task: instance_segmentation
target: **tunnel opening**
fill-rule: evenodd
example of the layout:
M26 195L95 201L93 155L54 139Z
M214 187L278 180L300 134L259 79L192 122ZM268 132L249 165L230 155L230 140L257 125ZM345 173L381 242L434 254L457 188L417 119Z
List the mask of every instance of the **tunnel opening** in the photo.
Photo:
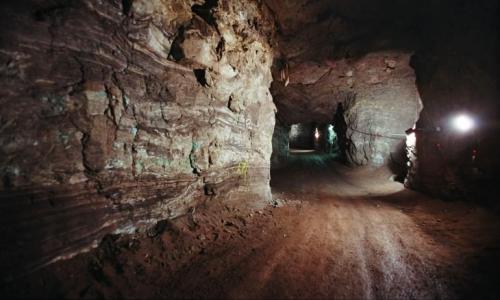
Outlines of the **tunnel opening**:
M274 131L272 144L273 148L271 159L271 169L278 169L297 162L307 157L311 158L311 162L324 160L329 161L339 160L341 156L341 151L339 145L339 141L333 124L329 123L308 122L300 123L296 123L289 126L284 126L277 120ZM307 167L307 163L301 163L302 167ZM314 168L314 162L310 165ZM321 165L325 165L323 162Z

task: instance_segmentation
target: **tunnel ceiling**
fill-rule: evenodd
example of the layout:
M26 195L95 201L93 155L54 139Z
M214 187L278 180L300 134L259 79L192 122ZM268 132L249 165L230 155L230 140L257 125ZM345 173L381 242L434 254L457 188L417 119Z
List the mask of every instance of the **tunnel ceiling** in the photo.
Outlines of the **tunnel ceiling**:
M365 85L376 85L388 80L391 72L400 59L406 60L411 48L411 38L407 37L413 15L406 18L394 18L395 15L401 15L401 11L416 12L409 6L391 5L386 1L355 1L315 1L299 0L295 1L275 0L267 0L268 5L275 13L279 29L278 42L279 50L273 72L275 80L271 90L278 108L278 118L288 124L309 121L331 122L338 103L344 101ZM366 59L367 53L378 53Z
M435 40L447 37L449 31L460 32L462 26L460 16L468 18L482 16L488 9L488 3L484 2L473 7L460 1L391 1L385 0L371 1L365 0L359 1L265 0L269 7L274 12L278 29L278 51L273 69L274 80L272 91L278 110L278 119L289 124L310 121L330 122L338 104L351 94L357 94L368 86L385 84L390 86L391 72L403 67L407 73L410 69L408 61L412 54L425 48L433 47Z

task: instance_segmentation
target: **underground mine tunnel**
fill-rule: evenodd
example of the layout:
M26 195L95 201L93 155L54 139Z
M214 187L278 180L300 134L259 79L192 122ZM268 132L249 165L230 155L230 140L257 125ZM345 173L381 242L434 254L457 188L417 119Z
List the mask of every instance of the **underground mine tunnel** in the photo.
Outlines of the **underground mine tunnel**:
M500 295L500 209L496 188L500 179L498 1L282 0L5 0L0 3L0 145L1 295L6 298L113 298L382 299L497 299Z

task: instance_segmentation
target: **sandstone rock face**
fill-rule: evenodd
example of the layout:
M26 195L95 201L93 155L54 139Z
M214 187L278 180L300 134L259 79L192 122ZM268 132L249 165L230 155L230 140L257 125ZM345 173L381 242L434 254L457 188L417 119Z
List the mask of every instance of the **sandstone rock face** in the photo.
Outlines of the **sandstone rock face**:
M351 164L360 165L370 164L378 166L388 164L392 154L404 149L405 130L413 126L422 107L417 91L414 72L409 63L413 43L408 41L408 24L418 19L419 10L412 10L410 15L402 5L367 1L353 3L345 1L317 1L313 3L302 0L268 0L269 7L275 11L281 34L278 38L279 54L273 68L275 81L272 86L273 96L278 109L278 117L288 124L315 122L319 124L330 124L336 121L334 117L340 104L344 105L341 120L345 124L337 124L336 128L344 159ZM393 13L405 10L405 19L394 20Z
M316 126L312 123L301 123L299 124L293 124L290 129L290 147L297 149L310 149L308 150L314 149L314 135Z
M418 88L424 108L417 124L416 144L409 154L411 160L407 186L436 195L452 198L467 191L493 190L500 166L498 152L500 148L498 119L500 115L498 101L498 54L499 50L497 22L499 3L494 1L480 0L471 2L435 1L426 3L403 1L349 1L265 0L275 13L280 32L278 39L278 56L273 68L275 80L272 89L279 116L286 124L314 122L330 123L335 113L336 128L344 158L354 164L379 164L387 162L394 150L403 146L404 137L384 138L385 134L402 134L422 107L414 94L413 75L408 65L408 53L416 53L412 65L418 78ZM478 122L476 131L467 135L456 134L449 126L449 120L455 114L467 112ZM339 103L344 103L341 114L337 113ZM407 118L397 117L400 110ZM404 76L403 80L395 80L398 75ZM395 100L401 95L401 102ZM474 148L476 152L472 161Z
M322 76L315 76L320 64L303 63L296 66L290 66L290 81L286 87L282 82L273 82L273 90L280 115L290 123L303 122L336 123L336 129L343 147L344 155L348 162L357 165L386 165L393 154L404 149L405 130L412 127L418 119L422 106L416 84L415 74L409 63L411 54L400 51L383 51L369 54L357 59L340 59L333 62L325 62L323 66L326 70ZM340 103L342 105L341 120L334 120Z
M369 55L354 65L355 80L354 95L345 102L343 116L347 125L345 137L347 159L351 164L362 165L369 164L377 166L387 165L392 157L398 156L398 152L404 151L406 136L405 131L413 127L419 116L422 106L415 82L414 70L409 65L410 55L397 53L375 53Z
M165 218L172 218L184 213L201 201L217 199L250 206L261 206L270 200L269 175L271 148L275 109L269 89L271 81L273 22L266 7L252 1L206 1L175 0L97 1L35 1L6 5L0 39L0 174L2 178L0 190L3 238L10 243L2 249L3 262L35 268L94 246L104 234L131 232Z

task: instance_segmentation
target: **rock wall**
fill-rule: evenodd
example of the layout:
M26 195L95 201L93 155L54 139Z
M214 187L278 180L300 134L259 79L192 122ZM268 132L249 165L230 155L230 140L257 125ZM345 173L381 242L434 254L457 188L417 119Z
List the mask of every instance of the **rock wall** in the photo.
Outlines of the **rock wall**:
M314 135L316 126L312 123L302 123L296 124L291 125L290 130L290 138L289 140L290 148L303 149L314 149Z
M105 234L131 232L165 218L175 218L201 202L216 199L252 206L261 206L270 200L269 171L275 108L269 90L271 80L273 22L266 7L255 1L138 0L134 1L47 1L3 1L0 40L0 174L2 181L0 187L2 231L2 268L7 269L18 263L21 271L39 267L58 259L68 257L95 245Z
M312 3L305 0L266 0L275 12L280 31L278 38L279 52L273 67L274 80L272 90L278 112L278 117L289 124L315 122L319 124L335 123L343 160L354 165L388 165L397 160L397 164L405 164L404 159L400 159L404 153L405 130L413 126L422 107L416 85L414 71L409 64L411 54L419 47L419 28L414 25L421 23L427 12L425 6L410 3L400 4L375 1L350 2L346 1L316 1ZM341 114L337 113L340 103L343 109ZM404 15L404 18L394 18L394 15Z
M416 85L415 72L410 66L410 54L386 52L369 54L353 66L353 77L356 83L353 96L346 99L343 104L344 111L343 116L347 126L345 135L346 155L348 162L357 165L364 165L368 164L378 166L387 165L405 151L406 130L413 127L419 116L422 106Z
M388 165L392 156L399 156L399 152L404 151L405 131L413 126L417 120L422 107L416 84L415 72L410 65L410 53L399 51L378 51L357 58L328 61L322 64L309 62L289 65L289 76L287 85L282 81L273 82L273 91L277 103L279 116L284 118L288 123L303 122L334 123L339 139L339 144L345 160L353 165ZM342 104L340 115L337 113Z

